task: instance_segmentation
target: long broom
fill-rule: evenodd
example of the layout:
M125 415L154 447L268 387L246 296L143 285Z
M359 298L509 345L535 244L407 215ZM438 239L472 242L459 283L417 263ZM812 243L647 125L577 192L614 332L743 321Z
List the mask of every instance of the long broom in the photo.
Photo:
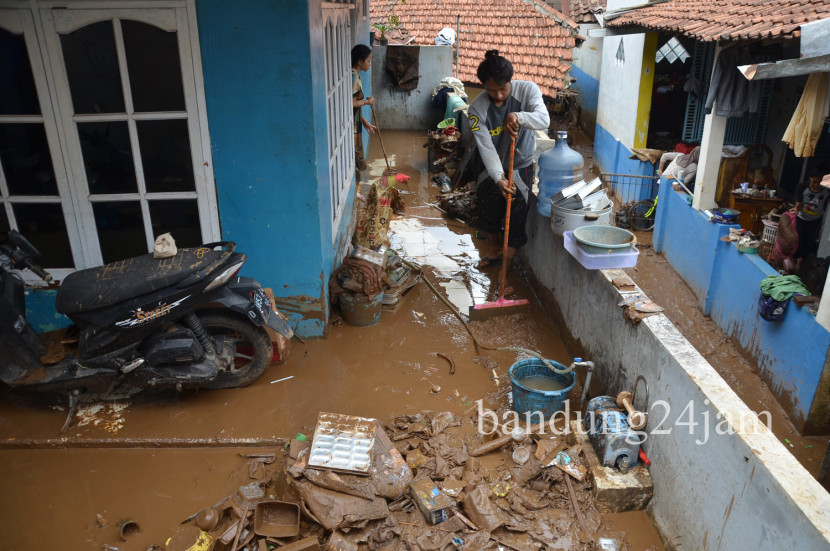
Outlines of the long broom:
M499 297L496 301L472 306L469 310L469 321L482 321L493 317L518 313L522 313L528 310L529 301L525 299L515 300L508 300L504 298L504 292L508 260L506 250L507 252L510 223L511 206L513 197L511 192L506 199L507 204L506 208L504 238L502 258L502 264L500 272L499 291ZM510 191L514 192L513 175L515 140L515 136L511 136L508 183Z

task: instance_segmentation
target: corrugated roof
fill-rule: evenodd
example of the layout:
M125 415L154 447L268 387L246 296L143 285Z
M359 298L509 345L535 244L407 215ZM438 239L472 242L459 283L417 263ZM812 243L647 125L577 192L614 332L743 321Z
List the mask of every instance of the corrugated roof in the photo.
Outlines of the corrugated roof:
M826 0L720 0L703 2L699 0L672 0L627 13L608 22L609 26L616 27L633 25L661 31L677 32L703 41L732 40L770 38L789 38L798 36L798 29L802 24L830 17L830 3Z
M556 91L568 87L570 82L568 74L572 59L571 50L575 45L575 37L578 31L578 25L540 0L430 0L407 0L405 5L397 0L372 0L370 6L371 22L386 22L392 12L400 18L402 38L414 37L413 43L422 45L435 44L434 39L442 28L449 27L456 31L456 18L460 14L460 30L459 79L469 83L480 84L476 76L476 71L487 50L496 49L513 64L516 79L534 81L544 93L555 97ZM400 36L395 32L392 37Z

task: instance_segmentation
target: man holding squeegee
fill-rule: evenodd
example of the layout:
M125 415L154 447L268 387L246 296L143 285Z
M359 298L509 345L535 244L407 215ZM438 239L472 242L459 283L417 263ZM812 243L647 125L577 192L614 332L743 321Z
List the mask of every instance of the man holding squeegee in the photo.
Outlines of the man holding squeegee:
M525 223L528 211L528 196L534 180L533 155L535 148L535 136L533 130L547 130L550 120L539 88L534 82L512 80L514 72L511 62L500 55L497 50L488 50L477 71L477 76L484 86L485 93L479 95L471 104L468 112L472 131L484 168L478 179L477 197L479 221L477 227L488 234L490 248L478 265L479 269L505 262L510 266L517 249L526 243ZM510 229L506 250L503 245L502 226L506 211L506 198L509 193L514 196L510 217ZM510 189L507 175L511 137L516 137L513 181L515 189Z

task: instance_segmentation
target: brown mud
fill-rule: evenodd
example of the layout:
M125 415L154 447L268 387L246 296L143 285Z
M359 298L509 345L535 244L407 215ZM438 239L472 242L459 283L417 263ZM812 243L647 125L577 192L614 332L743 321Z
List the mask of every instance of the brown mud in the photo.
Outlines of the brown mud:
M100 550L106 544L124 551L145 549L174 535L183 519L233 492L248 480L248 461L239 454L273 452L274 448L230 447L239 442L292 437L298 433L312 434L320 410L387 420L394 416L431 410L471 416L478 400L496 410L506 409L510 384L506 371L522 354L475 347L462 323L423 283L408 292L396 312L384 312L379 325L363 328L331 324L325 341L292 342L291 359L284 365L271 365L261 378L245 389L142 396L122 402L84 405L65 435L59 436L67 408L57 402L5 394L0 402L0 476L0 540L4 549L42 548L44 541L60 542L60 548ZM469 303L495 299L497 268L481 272L474 267L488 245L463 223L443 220L440 212L430 207L439 191L428 178L422 136L411 132L384 132L384 142L392 164L413 179L400 187L408 212L394 221L395 246L404 250L407 257L424 265L427 276L463 310ZM530 312L472 324L480 343L487 346L521 346L567 365L571 361L557 329L537 305L531 288L512 270L508 298L529 298ZM606 516L609 524L630 534L631 550L664 549L645 512ZM140 525L140 531L123 542L118 537L116 522L129 517ZM370 151L372 175L383 170L385 164L376 143ZM113 445L89 449L72 444L107 439ZM197 449L176 443L201 441L218 443ZM449 362L437 353L453 358L456 373L450 374ZM99 514L107 524L100 527Z

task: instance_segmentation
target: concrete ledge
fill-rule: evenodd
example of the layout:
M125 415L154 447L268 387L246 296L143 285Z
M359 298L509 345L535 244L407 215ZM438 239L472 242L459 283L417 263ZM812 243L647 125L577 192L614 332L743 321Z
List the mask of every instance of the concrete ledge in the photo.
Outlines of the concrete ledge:
M597 363L595 378L607 395L632 388L637 375L643 375L650 384L649 423L643 448L653 462L650 470L655 493L647 509L671 548L711 551L730 549L780 550L785 549L825 549L830 547L830 496L758 419L664 315L651 316L635 326L624 320L617 304L625 295L610 284L616 273L584 270L564 249L561 239L550 232L549 219L537 215L532 204L528 221L529 244L521 252L535 279L541 299L568 332L572 350Z
M592 477L592 493L598 511L602 513L612 513L639 510L643 510L653 496L653 483L645 465L641 462L624 474L615 469L602 466L598 457L595 452L587 434L582 429L578 421L573 420L571 424L571 430L577 443L582 444L587 466Z

